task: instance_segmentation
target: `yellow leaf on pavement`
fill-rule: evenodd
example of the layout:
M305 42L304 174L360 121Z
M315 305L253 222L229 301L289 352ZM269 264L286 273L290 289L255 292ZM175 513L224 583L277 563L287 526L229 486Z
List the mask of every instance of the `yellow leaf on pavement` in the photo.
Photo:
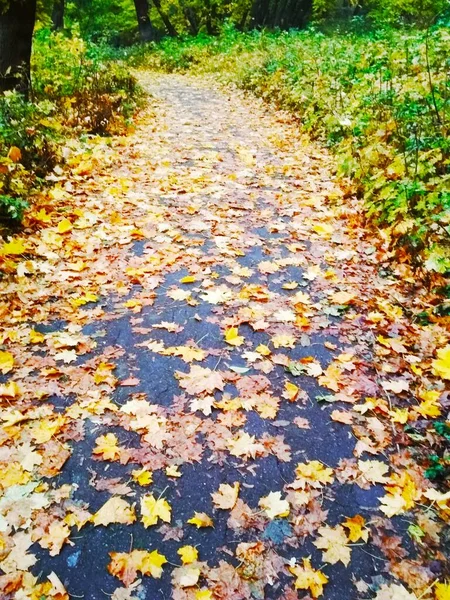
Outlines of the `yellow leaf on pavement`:
M356 542L361 539L367 543L369 532L365 527L365 519L361 515L357 515L351 518L348 518L342 523L343 527L349 530L348 537L351 542Z
M187 545L180 548L177 553L181 558L183 564L189 564L198 560L198 552L195 546Z
M289 502L285 499L281 499L281 491L275 492L270 492L267 496L260 499L259 502L259 506L264 510L266 514L271 520L277 517L288 517L290 510L290 506Z
M450 582L447 582L443 583L437 583L435 587L435 600L450 600Z
M9 372L13 369L14 363L14 359L13 355L9 352L4 351L0 351L0 370L2 374L5 374Z
M171 508L168 502L163 498L154 499L156 498L152 494L141 497L141 506L142 522L146 528L153 525L157 524L159 518L160 519L168 524L171 520Z
M144 468L141 469L132 471L132 477L135 482L142 486L147 486L151 484L153 480L152 472Z
M120 497L112 497L93 515L92 520L95 526L103 525L106 526L111 523L132 524L136 519L134 507Z
M318 548L323 550L323 560L331 564L335 564L340 561L346 566L349 564L351 556L351 550L348 544L348 539L342 526L340 525L333 528L327 526L318 528L319 538L312 543Z
M309 558L303 558L303 565L289 566L289 572L296 577L296 581L294 583L295 590L309 590L314 599L319 598L323 593L323 586L328 583L328 577L321 572L313 569Z
M443 379L450 380L450 343L448 345L441 349L437 351L437 359L433 360L432 365L433 373Z
M232 327L228 329L227 329L225 333L225 340L229 345L236 346L241 346L244 342L245 340L243 336L239 336L238 333L238 328L236 327Z
M211 494L214 505L218 508L226 510L227 509L232 509L235 505L237 501L239 492L240 486L239 482L235 482L232 486L228 484L220 484L218 492L217 492Z
M18 255L22 254L26 251L26 247L22 239L16 238L8 242L4 243L0 250L0 255Z
M92 452L97 455L101 455L104 460L117 460L120 456L120 450L118 446L118 440L115 434L111 433L96 438L96 446Z
M205 513L199 512L195 512L193 517L186 522L197 526L197 528L212 527L213 527L213 522L211 518Z

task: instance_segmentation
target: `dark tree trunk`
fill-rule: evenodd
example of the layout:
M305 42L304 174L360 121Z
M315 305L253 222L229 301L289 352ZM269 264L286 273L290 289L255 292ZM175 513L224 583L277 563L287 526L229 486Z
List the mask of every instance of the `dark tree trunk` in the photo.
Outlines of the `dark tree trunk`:
M178 33L177 31L171 22L167 14L163 9L161 5L161 0L152 0L166 28L169 35L173 37L177 37Z
M250 13L250 9L246 9L239 23L239 28L241 31L245 31L247 25L247 21Z
M208 35L213 35L215 34L215 30L213 25L212 12L211 4L210 0L204 0L205 7L206 11L206 27Z
M134 0L137 18L140 37L141 41L146 42L151 41L155 39L154 31L149 14L149 9L148 0Z
M36 16L36 0L10 0L9 6L5 12L0 12L0 92L17 89L27 95L30 85L30 64L32 45L32 40Z
M197 16L195 12L192 7L186 6L183 0L180 0L180 4L182 8L184 16L187 21L189 26L189 30L191 35L196 36L199 32L199 28Z
M56 31L63 30L64 28L64 20L65 0L55 0L53 7L52 16L52 29Z
M251 23L253 27L265 27L272 28L277 27L284 29L303 27L307 22L312 10L312 0L254 0L251 14L252 18Z

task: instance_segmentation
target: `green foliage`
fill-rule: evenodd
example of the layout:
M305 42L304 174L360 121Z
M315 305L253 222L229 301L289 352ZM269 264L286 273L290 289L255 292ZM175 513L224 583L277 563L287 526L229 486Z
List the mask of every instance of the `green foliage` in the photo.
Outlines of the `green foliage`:
M0 98L0 218L20 220L27 205L27 198L44 183L45 176L63 160L61 149L66 139L82 133L105 134L120 132L126 125L137 105L139 94L135 79L130 75L128 67L117 61L110 60L103 48L83 41L78 36L66 37L62 34L41 30L36 36L33 60L33 91L29 101L17 93L8 93Z
M386 24L413 23L423 26L427 26L433 22L437 16L449 8L449 0L313 0L313 18L320 21L332 17L347 17L362 14L366 15L375 22Z
M450 85L447 73L450 56L450 32L444 27L436 27L429 32L382 30L368 34L351 33L326 35L314 30L301 32L240 34L231 30L216 38L199 37L182 41L166 40L149 54L148 65L170 71L192 68L198 71L221 73L224 80L234 83L295 114L308 134L325 141L338 157L339 176L352 178L366 203L368 217L381 227L399 259L426 266L430 270L445 272L450 269L449 245L450 229L450 156L449 128L450 118Z
M83 38L92 40L97 43L107 43L115 45L126 45L137 41L137 20L133 0L73 0L66 5L66 21L70 24L76 23Z
M16 198L11 196L5 195L0 195L0 221L13 221L20 222L23 218L24 212L29 206L28 202L27 202L21 198Z

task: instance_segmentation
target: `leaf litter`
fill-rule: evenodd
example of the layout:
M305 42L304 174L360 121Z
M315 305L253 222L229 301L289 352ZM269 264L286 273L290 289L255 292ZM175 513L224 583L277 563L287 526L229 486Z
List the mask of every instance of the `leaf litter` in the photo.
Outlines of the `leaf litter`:
M332 598L341 597L382 600L447 600L450 594L449 545L450 493L448 483L450 340L445 318L419 319L431 298L400 265L400 277L384 277L379 267L386 260L384 247L362 227L357 201L332 179L333 164L327 153L305 139L283 113L269 112L257 101L218 91L210 82L182 77L141 75L143 83L155 96L130 136L93 141L69 155L67 169L27 216L24 231L5 241L0 249L2 309L0 364L1 427L0 432L0 587L4 600L90 598L172 598L176 600Z

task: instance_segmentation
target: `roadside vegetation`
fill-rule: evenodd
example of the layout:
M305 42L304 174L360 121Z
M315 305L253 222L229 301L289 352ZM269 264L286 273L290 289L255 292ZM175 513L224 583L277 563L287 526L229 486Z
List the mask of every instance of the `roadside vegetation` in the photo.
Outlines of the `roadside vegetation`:
M34 196L46 182L45 178L66 159L64 149L71 140L78 140L86 135L104 135L125 132L139 101L140 95L136 80L129 72L129 67L119 60L110 58L102 47L82 39L75 34L69 36L43 29L36 34L32 64L33 85L27 98L18 91L6 92L0 99L0 226L8 228L21 221L27 208L32 204Z
M351 29L327 31L311 28L305 31L239 33L233 28L227 28L219 38L205 36L180 40L169 39L155 47L144 64L169 72L220 73L224 81L235 84L294 114L304 131L325 143L337 156L338 175L350 180L357 194L364 197L367 217L380 227L396 257L431 271L446 273L450 267L449 241L450 231L450 144L449 140L450 110L448 67L450 56L450 32L444 25L425 30L407 28L400 30L387 27L366 32L357 24Z

